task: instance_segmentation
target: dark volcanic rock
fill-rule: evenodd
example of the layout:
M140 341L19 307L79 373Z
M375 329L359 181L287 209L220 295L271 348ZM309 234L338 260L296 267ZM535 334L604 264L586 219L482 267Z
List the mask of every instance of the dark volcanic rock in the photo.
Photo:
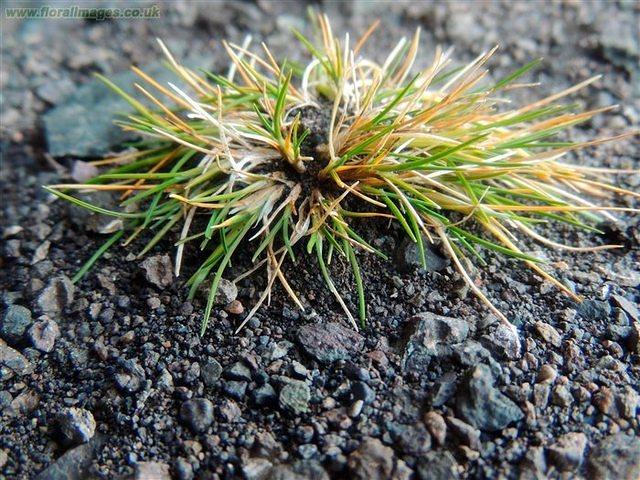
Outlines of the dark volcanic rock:
M76 445L88 442L95 435L96 423L91 412L85 409L72 407L64 410L58 417L58 424L66 443L70 445Z
M436 380L428 393L427 398L431 406L436 407L444 405L455 392L457 387L457 378L454 372L448 372Z
M324 363L331 363L335 361L348 359L362 349L364 340L362 336L351 328L338 323L328 323L324 324L310 324L300 327L298 334L298 341L306 353L318 361Z
M124 371L115 374L115 381L117 385L122 392L130 394L139 391L146 377L144 369L136 362L130 359L121 361L121 366Z
M613 302L617 305L623 310L630 316L632 320L636 321L640 321L640 311L638 308L638 306L631 301L624 297L619 295L612 295Z
M2 340L0 340L0 365L2 368L0 371L0 377L4 380L9 378L15 374L20 376L29 374L33 372L33 366L29 360L18 351L10 347Z
M223 383L223 391L230 397L240 401L244 398L248 384L247 382L241 381L230 380Z
M362 480L380 480L393 478L394 466L394 455L392 449L382 444L378 439L372 438L365 438L360 446L353 452L349 455L348 462L349 469L354 479Z
M146 279L151 283L160 288L168 287L173 281L173 271L172 262L168 254L163 255L158 255L145 259L141 264L141 265L145 272Z
M90 442L81 445L70 450L65 453L36 477L36 480L83 480L89 477L89 468L92 462L100 450L104 442L104 438L100 436L95 436Z
M421 457L418 463L417 470L417 475L420 480L455 480L459 478L459 468L454 457L447 451L430 451Z
M498 356L495 358L505 358L511 360L519 359L521 355L521 344L518 332L514 326L506 324L502 322L498 322L489 333L481 337L481 343Z
M257 406L265 406L274 404L277 398L276 392L272 386L268 383L252 390L250 393L251 398Z
M635 479L640 478L640 437L633 437L621 433L607 437L603 440L591 450L588 461L588 470L595 480L604 480Z
M195 398L197 399L188 400L183 403L180 410L180 418L191 430L197 433L199 432L203 432L212 424L214 417L214 408L212 403L210 400L203 398Z
M355 400L361 400L367 405L371 404L376 398L375 391L364 382L358 381L360 382L354 382L351 388L351 392Z
M169 465L159 462L138 462L135 466L135 470L133 480L171 480Z
M74 285L68 277L64 276L60 276L51 280L48 286L39 294L37 303L43 313L56 316L66 307L70 305L73 300L75 289Z
M310 398L310 390L307 384L302 381L289 379L280 391L279 398L279 404L282 409L296 415L307 412Z
M27 336L32 345L37 349L44 352L50 352L53 350L56 340L60 334L60 329L55 321L49 319L34 323L27 332Z
M609 303L591 299L586 299L578 305L577 311L581 316L587 320L596 321L604 321L608 320L611 310Z
M243 363L241 362L237 362L223 372L225 377L231 380L246 381L246 382L251 381L252 378L250 369Z
M550 461L557 466L559 470L565 471L578 469L582 463L587 443L587 438L585 434L581 432L570 432L559 438L557 442L550 446L547 450Z
M218 361L214 359L209 359L202 363L201 367L200 375L206 387L211 387L215 386L218 382L220 378L222 371L222 367Z
M389 425L388 429L396 445L406 454L420 456L430 450L431 446L431 437L425 425L418 423L414 425Z
M484 431L498 431L523 418L524 414L517 405L493 386L494 380L489 367L481 363L470 370L458 389L456 407L458 414L471 424Z
M0 336L10 343L16 343L20 341L32 322L32 315L30 310L23 306L19 305L10 305L3 316L0 326Z
M234 282L232 282L223 278L219 282L214 299L216 304L224 305L228 305L236 299L238 294L238 290Z
M423 267L423 264L418 244L407 237L399 245L396 252L396 257L400 270L407 272ZM424 253L425 260L424 267L425 270L431 272L443 270L450 263L448 259L440 255L435 248L427 238L423 237Z
M469 333L469 327L467 322L458 319L440 316L428 312L419 314L408 320L415 325L415 329L411 335L405 349L403 361L404 372L413 371L423 372L427 370L432 358L444 356L451 354L453 345L463 342Z

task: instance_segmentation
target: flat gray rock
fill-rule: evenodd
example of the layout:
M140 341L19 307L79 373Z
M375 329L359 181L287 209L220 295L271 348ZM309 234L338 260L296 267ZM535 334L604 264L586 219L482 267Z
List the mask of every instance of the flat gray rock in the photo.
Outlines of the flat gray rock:
M408 320L413 325L414 329L406 345L403 357L403 370L407 372L411 371L426 372L432 359L436 357L444 357L452 353L452 347L464 341L469 334L469 324L463 320L438 315L428 312L416 315Z
M308 324L301 327L298 332L298 340L305 352L319 362L327 364L340 360L346 360L351 358L362 349L364 342L364 338L357 332L351 328L338 323L333 322L329 323Z
M38 480L81 480L87 478L90 465L100 449L105 440L100 436L95 436L91 441L69 450L43 471L34 479Z
M57 106L44 114L43 119L49 154L55 157L73 156L80 157L101 157L113 148L137 137L134 133L124 131L114 123L115 119L134 112L134 108L97 78L79 87L69 95L59 102ZM183 85L180 78L159 61L140 68L164 87L170 81L182 89ZM125 71L108 77L111 81L127 93L140 100L143 95L133 87L135 82L144 83L133 71ZM206 68L210 63L201 58L191 58L182 63L193 68Z
M493 432L499 431L511 424L517 422L525 416L520 408L511 400L494 387L494 379L489 367L483 364L479 364L468 372L464 380L458 389L456 407L458 414L470 424L484 431Z

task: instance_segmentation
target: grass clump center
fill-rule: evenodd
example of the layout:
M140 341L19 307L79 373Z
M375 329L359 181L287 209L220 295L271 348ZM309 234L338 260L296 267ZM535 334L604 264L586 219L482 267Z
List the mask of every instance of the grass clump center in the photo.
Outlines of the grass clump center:
M619 193L637 195L608 183L605 170L565 163L566 153L612 139L575 142L557 140L558 132L588 120L608 108L580 112L561 100L595 81L597 77L523 106L514 107L505 99L510 89L532 87L516 81L540 62L535 60L495 83L487 81L486 65L496 49L483 53L463 67L451 68L449 53L437 48L431 66L416 73L412 67L419 51L419 30L410 40L402 39L381 64L365 57L361 50L377 23L355 42L347 35L339 41L325 16L314 17L319 38L315 43L295 31L296 37L312 58L306 66L277 61L264 43L258 53L249 48L249 39L242 45L223 43L231 61L227 75L194 71L179 64L161 42L170 67L188 88L160 84L139 69L138 97L130 96L104 78L136 111L119 124L142 135L144 140L122 154L95 163L109 169L87 183L47 186L53 194L96 212L122 218L124 227L112 235L76 276L78 280L104 251L123 239L126 246L147 229L155 233L139 254L147 254L169 231L177 231L175 270L179 276L185 243L197 241L205 257L187 283L192 298L205 281L211 286L202 326L204 332L212 312L217 287L243 240L250 240L253 267L236 280L264 268L268 285L238 328L242 327L267 299L276 280L300 308L305 308L283 273L283 263L305 253L316 257L320 275L356 329L359 324L331 278L328 265L337 254L350 265L357 294L360 325L366 319L366 297L356 251L387 257L357 233L357 218L381 218L398 223L417 245L424 263L424 241L439 242L473 292L505 323L509 323L471 279L465 267L467 258L483 264L482 249L489 249L519 260L574 298L575 294L543 269L541 260L523 250L519 239L525 236L552 247L580 251L578 247L559 244L536 233L537 224L557 221L587 230L619 208L598 205L587 199ZM120 192L122 210L107 210L70 195L71 190L100 190ZM347 207L348 196L361 203L356 212ZM206 226L195 231L195 216L204 218Z

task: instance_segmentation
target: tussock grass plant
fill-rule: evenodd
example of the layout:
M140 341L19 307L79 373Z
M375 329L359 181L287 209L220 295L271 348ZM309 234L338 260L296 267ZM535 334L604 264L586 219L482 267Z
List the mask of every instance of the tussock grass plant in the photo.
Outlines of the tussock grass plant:
M320 35L316 43L295 31L295 36L312 57L306 66L277 61L265 44L250 50L249 40L242 45L223 43L231 61L227 75L195 71L181 66L160 41L170 67L188 88L160 84L138 69L137 97L130 96L106 78L102 79L136 110L119 124L143 137L133 149L95 163L107 170L85 184L52 185L46 188L55 195L95 212L121 218L125 229L115 232L75 277L80 278L105 250L120 241L129 246L145 229L154 233L138 254L144 255L172 230L180 233L176 244L175 273L180 274L185 243L197 241L203 253L203 262L187 282L191 298L205 282L211 287L202 324L203 333L211 316L216 289L243 241L250 240L254 265L243 277L264 268L268 285L238 329L242 327L268 298L275 282L279 282L298 307L305 308L283 273L283 262L299 262L299 255L314 255L322 278L355 328L366 319L366 296L356 251L387 257L358 234L358 218L377 217L398 223L417 245L424 261L424 241L439 242L471 289L502 322L509 323L468 275L466 258L484 264L482 250L491 250L521 261L570 296L577 296L543 269L542 261L521 248L521 237L530 237L545 245L574 252L584 249L556 243L535 231L542 222L562 222L588 231L618 208L590 201L616 194L636 195L606 181L607 170L565 163L567 153L614 139L608 138L585 142L557 141L557 134L610 108L581 111L563 99L595 82L596 76L563 91L522 106L514 106L506 99L510 90L534 86L516 82L540 62L536 59L496 83L488 82L486 66L496 49L488 50L463 67L451 67L449 53L437 48L431 66L414 74L412 66L419 53L419 31L410 39L402 39L381 64L364 57L361 50L377 24L354 43L348 34L338 40L325 16L313 17ZM358 322L332 280L328 265L337 255L350 265L358 301ZM72 191L119 191L122 209L113 212L72 196ZM354 196L361 208L348 210L344 199ZM194 231L195 217L204 217L204 227Z

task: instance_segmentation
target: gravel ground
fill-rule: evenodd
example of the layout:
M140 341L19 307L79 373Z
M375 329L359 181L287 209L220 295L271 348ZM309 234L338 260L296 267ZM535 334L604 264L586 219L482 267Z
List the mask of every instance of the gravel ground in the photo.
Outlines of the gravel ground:
M280 290L238 336L232 333L265 284L260 276L224 286L218 308L205 337L198 337L203 299L188 303L184 283L171 277L170 240L156 247L143 262L130 255L108 255L75 287L69 280L102 241L105 221L52 200L39 186L87 174L86 158L103 154L121 138L110 122L119 108L90 77L96 70L126 83L131 62L153 71L161 57L154 37L164 38L176 55L221 71L227 64L218 39L240 40L250 31L256 40L265 40L277 54L295 58L303 53L291 50L290 27L306 28L305 4L261 1L256 4L224 1L161 4L159 19L94 21L50 19L8 20L2 11L1 211L0 468L3 478L270 479L321 479L578 478L631 479L640 477L640 312L640 224L637 216L602 226L605 235L577 233L564 227L548 227L553 238L581 245L618 242L624 249L573 255L544 250L550 269L587 300L579 306L513 262L489 255L489 266L476 272L476 280L517 327L518 336L506 331L466 289L437 248L429 253L428 270L416 269L416 257L399 230L373 223L366 228L371 241L397 254L391 262L360 255L370 313L369 326L358 334L349 328L312 262L289 269L290 281L307 306L305 313L295 310ZM361 32L378 16L385 27L369 47L369 54L383 57L395 40L421 26L424 64L437 44L455 46L458 60L467 60L495 44L502 45L492 64L497 77L538 56L546 58L531 80L541 82L536 98L596 74L604 74L595 86L575 96L586 108L620 103L621 107L568 134L575 140L611 135L637 128L640 111L639 5L634 2L450 2L361 2L321 4L339 30ZM594 165L638 169L638 136L582 152L572 160ZM640 173L618 177L622 187L638 190ZM347 266L339 262L332 267L349 292ZM240 273L250 259L240 258L234 268ZM639 206L630 199L618 198L618 205ZM532 92L520 94L520 100L531 100Z

